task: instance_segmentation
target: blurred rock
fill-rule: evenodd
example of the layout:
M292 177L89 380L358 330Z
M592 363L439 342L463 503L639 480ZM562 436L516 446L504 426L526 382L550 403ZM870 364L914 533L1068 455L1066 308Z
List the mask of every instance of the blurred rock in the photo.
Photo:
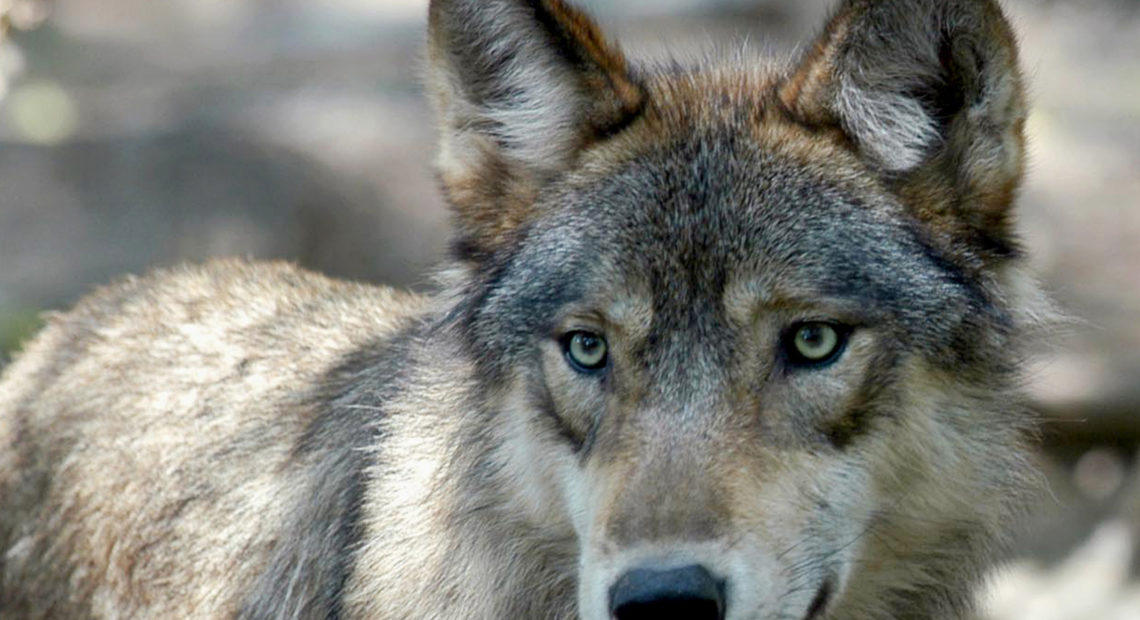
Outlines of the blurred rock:
M1121 522L1109 521L1097 527L1092 536L1069 557L1055 567L1046 569L1028 562L1012 565L994 576L987 592L981 596L984 603L981 618L987 620L1067 620L1086 619L1109 620L1137 620L1140 616L1140 587L1129 583L1132 541L1131 529Z

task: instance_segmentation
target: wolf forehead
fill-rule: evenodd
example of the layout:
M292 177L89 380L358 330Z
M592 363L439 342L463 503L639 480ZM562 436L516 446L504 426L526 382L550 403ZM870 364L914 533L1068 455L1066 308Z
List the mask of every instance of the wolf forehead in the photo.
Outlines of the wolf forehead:
M536 198L532 220L518 231L520 241L496 263L484 282L483 317L508 317L515 334L548 330L568 306L622 305L632 296L645 305L658 325L693 324L695 314L721 320L728 301L773 305L821 302L876 320L896 323L905 336L933 348L972 314L1000 310L986 294L983 281L942 254L926 237L927 232L890 193L883 191L842 144L811 142L808 127L789 127L782 118L767 126L761 112L728 105L714 94L709 101L688 102L688 106L722 106L720 115L673 113L681 128L663 132L653 117L594 151L586 150L581 165L550 185Z

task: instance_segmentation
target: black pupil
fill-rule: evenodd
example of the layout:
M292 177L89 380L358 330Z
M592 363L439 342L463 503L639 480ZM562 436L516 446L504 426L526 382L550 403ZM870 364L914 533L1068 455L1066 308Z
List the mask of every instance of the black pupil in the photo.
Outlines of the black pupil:
M584 353L592 356L601 344L600 339L594 336L585 334L581 334L577 336L579 346Z
M800 329L800 336L803 342L810 347L818 347L824 342L825 338L823 335L823 327L819 325L809 325Z

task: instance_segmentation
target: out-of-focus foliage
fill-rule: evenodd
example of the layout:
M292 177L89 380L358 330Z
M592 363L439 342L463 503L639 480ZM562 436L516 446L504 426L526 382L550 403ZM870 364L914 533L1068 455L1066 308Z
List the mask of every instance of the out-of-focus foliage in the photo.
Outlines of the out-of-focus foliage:
M11 352L19 350L22 344L40 328L42 321L38 313L31 311L18 312L14 311L0 314L0 366L4 363Z
M10 83L23 69L23 57L19 50L10 39L9 33L16 30L31 30L43 23L47 16L49 7L47 0L0 0L0 100L8 92Z
M48 4L46 0L0 0L0 37L4 36L11 29L29 30L38 26L44 21L48 13Z

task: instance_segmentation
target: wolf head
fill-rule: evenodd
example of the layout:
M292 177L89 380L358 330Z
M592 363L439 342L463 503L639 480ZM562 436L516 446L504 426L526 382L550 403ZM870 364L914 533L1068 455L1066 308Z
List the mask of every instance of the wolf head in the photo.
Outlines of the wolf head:
M455 216L459 301L454 312L478 374L483 408L501 430L495 466L530 527L575 541L577 613L587 620L650 618L875 618L956 617L968 609L968 590L996 544L1028 474L1015 370L1033 288L1020 273L1010 210L1023 169L1025 107L1013 35L992 0L847 0L796 66L777 72L747 61L633 67L584 14L559 0L432 0L430 18L431 83L441 123L440 177Z

